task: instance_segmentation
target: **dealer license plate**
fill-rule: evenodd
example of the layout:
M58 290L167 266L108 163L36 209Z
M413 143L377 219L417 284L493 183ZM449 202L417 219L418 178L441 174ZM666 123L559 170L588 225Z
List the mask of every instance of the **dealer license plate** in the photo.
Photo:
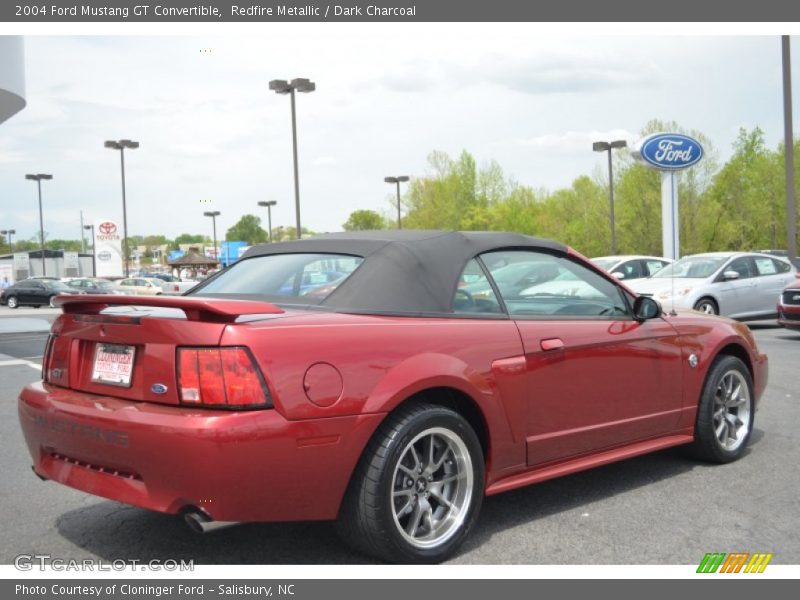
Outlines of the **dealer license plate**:
M126 387L130 387L135 353L135 346L112 344L98 343L95 348L93 367L91 378L93 382Z

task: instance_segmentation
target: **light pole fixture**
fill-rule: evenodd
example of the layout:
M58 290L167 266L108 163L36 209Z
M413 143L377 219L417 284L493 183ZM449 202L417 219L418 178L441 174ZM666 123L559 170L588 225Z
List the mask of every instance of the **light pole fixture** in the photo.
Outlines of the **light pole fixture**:
M612 255L616 254L617 250L615 226L614 191L612 157L612 149L617 149L626 147L628 143L624 140L616 140L609 142L598 141L593 143L592 147L594 152L607 152L608 156L609 185L610 205L611 250Z
M402 182L409 182L409 176L397 176L395 177L385 177L384 180L387 183L392 184L396 184L397 196L397 217L398 229L402 229L401 222L401 207L400 184Z
M46 276L45 255L45 248L43 222L42 198L41 189L41 180L52 180L53 176L50 174L44 174L40 173L38 174L26 174L25 177L28 180L32 180L37 182L39 207L40 227L40 245L42 257L42 276Z
M294 184L295 189L296 235L297 239L301 239L301 225L299 191L299 173L298 164L297 141L296 115L295 96L295 92L306 93L314 92L316 88L315 83L305 78L295 78L290 81L284 80L271 80L269 83L269 89L279 94L289 94L291 99L292 136L293 144Z
M127 220L126 196L125 173L124 153L125 149L136 149L140 146L139 142L126 139L115 141L105 141L104 147L120 151L122 191L123 217L123 249L125 260L125 273L126 279L129 275L129 260L128 243Z
M220 211L208 211L204 212L204 216L212 218L213 231L214 257L215 260L219 261L217 250L216 222L216 217L220 215Z
M268 216L268 237L269 243L273 243L272 231L271 212L271 208L277 204L277 201L273 200L267 201L259 201L257 205L267 208Z
M12 252L13 252L12 243L12 235L16 234L16 231L13 229L8 229L6 230L0 230L0 235L2 235L7 236L8 244Z
M93 277L97 277L96 268L96 248L94 230L94 224L84 225L82 229L91 231L92 246L93 266Z

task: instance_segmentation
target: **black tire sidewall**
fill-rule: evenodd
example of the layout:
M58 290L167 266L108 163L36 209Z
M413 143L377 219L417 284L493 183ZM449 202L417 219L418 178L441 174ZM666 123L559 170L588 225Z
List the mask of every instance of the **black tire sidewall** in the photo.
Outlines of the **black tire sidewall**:
M9 296L7 300L6 301L7 306L12 309L14 309L18 308L19 304L18 299L14 296ZM12 302L13 300L13 304L12 306Z
M408 422L391 447L383 471L380 475L380 490L384 496L381 500L381 515L382 525L389 534L392 546L392 554L403 563L437 563L448 557L466 538L477 520L484 494L484 459L480 443L473 429L465 419L456 413L444 408L439 408L416 416ZM473 470L473 488L468 515L457 532L444 543L434 548L420 549L410 545L397 530L393 516L392 495L394 470L409 442L422 432L433 427L447 428L457 434L466 446L471 458Z
M718 315L719 313L719 309L716 303L710 298L702 298L695 303L694 310L702 312L706 312L701 310L702 306L706 304L711 305L713 312L713 314Z
M755 410L755 398L752 378L748 368L739 358L732 356L723 356L716 359L709 371L704 387L699 409L695 437L710 453L715 461L726 463L738 459L745 452L753 429ZM713 427L714 397L722 377L735 368L745 379L750 399L750 408L747 438L736 450L728 450L720 446Z

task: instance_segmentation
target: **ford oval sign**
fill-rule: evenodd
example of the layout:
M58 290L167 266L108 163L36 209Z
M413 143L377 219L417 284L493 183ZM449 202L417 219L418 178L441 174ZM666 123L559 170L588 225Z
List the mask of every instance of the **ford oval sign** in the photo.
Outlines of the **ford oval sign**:
M658 133L645 138L639 145L640 158L651 166L661 170L674 170L686 168L695 164L703 158L703 148L698 141L686 135L674 133Z

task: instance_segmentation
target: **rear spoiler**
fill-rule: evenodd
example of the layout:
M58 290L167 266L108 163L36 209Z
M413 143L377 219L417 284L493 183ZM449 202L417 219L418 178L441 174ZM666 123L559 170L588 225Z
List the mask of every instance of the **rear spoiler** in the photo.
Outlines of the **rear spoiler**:
M65 314L96 314L107 308L114 306L143 306L178 309L184 312L189 321L221 322L233 322L242 315L272 314L282 314L283 310L271 303L258 301L178 296L129 296L107 295L59 295L54 298L54 305L61 308Z

